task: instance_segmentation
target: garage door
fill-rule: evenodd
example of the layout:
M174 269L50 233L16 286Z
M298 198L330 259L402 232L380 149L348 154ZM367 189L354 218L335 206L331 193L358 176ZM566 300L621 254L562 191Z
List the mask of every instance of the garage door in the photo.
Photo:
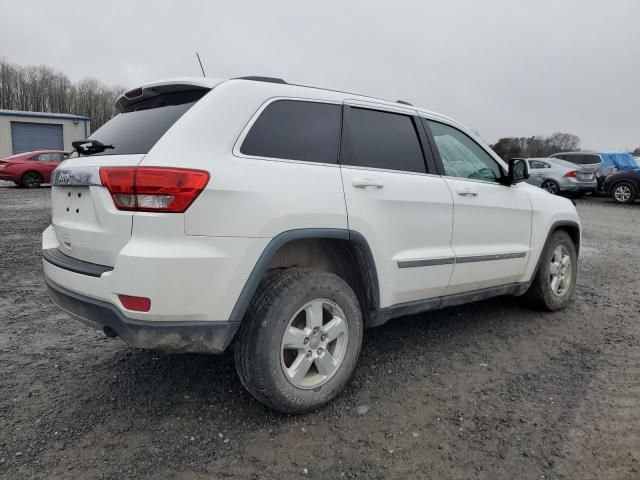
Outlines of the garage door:
M63 126L59 125L17 122L11 122L11 132L13 152L14 154L37 150L63 150Z

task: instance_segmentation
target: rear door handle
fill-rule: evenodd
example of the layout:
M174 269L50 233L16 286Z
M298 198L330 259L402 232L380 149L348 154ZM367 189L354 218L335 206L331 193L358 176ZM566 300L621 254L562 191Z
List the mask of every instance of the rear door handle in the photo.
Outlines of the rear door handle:
M382 189L384 186L384 184L380 182L373 179L361 178L357 179L352 179L352 187L364 189L369 188Z
M472 197L478 196L478 192L469 187L465 187L457 190L457 194L461 196L474 196Z

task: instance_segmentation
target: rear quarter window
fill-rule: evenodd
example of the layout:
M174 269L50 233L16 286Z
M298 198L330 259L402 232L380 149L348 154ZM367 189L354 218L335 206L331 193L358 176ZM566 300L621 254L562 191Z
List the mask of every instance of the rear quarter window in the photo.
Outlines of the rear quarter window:
M241 154L263 157L304 161L337 164L338 158L342 109L340 105L316 102L293 100L276 100L265 108L252 126L244 140L240 149Z

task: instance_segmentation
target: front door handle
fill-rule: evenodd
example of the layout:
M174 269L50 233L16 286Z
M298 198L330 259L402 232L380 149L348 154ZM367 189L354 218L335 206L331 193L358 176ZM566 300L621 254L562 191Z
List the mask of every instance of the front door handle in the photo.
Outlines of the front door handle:
M352 187L364 189L369 188L382 189L384 186L384 184L380 182L373 179L361 178L357 179L352 179Z
M474 196L472 197L478 196L478 192L469 187L465 187L457 190L457 194L461 196Z

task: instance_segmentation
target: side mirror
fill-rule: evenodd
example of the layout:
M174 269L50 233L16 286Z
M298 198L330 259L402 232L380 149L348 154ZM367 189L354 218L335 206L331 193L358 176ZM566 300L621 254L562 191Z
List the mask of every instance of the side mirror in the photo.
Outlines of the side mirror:
M529 172L528 163L523 159L510 159L508 163L508 175L505 177L503 177L503 183L507 185L512 185L524 181L529 178Z

